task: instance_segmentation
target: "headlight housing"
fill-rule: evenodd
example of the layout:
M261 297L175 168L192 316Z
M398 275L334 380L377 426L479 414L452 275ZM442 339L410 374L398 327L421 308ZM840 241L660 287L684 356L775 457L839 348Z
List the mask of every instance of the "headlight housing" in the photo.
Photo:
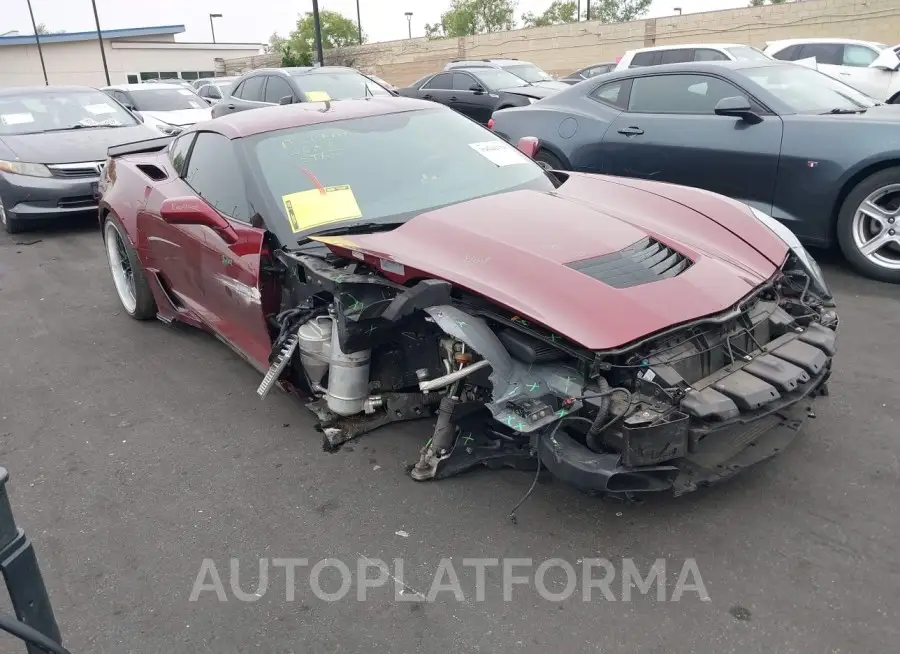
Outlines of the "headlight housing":
M0 160L0 171L26 176L41 177L50 177L53 175L48 168L42 164L13 161Z
M180 134L183 130L183 128L177 126L171 125L165 123L159 122L155 126L159 131L168 136L174 136Z
M529 103L529 105L534 103L538 100L537 99L530 97L526 97Z
M833 306L833 298L820 267L815 260L802 245L794 233L786 226L768 214L752 207L749 207L755 217L773 232L787 245L810 280L811 285L821 296L827 305Z

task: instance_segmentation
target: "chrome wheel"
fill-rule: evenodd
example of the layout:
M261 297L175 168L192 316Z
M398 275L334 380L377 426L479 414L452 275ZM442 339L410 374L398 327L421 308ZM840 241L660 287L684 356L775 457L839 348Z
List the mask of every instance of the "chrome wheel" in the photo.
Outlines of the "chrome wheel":
M851 231L854 244L860 253L870 262L882 268L893 270L900 270L900 182L883 186L868 195L858 207L852 220Z
M6 214L2 200L0 197L0 223L5 227L7 224L7 219Z
M134 274L122 236L117 228L111 221L106 221L104 232L108 261L118 296L126 311L130 314L134 313L137 305Z

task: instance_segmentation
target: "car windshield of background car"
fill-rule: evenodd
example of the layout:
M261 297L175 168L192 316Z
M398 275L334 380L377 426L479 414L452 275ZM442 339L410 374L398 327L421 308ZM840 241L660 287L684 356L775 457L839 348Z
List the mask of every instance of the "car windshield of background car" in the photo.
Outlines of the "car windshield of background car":
M217 82L215 84L223 95L230 94L232 88L234 84L233 82Z
M362 99L375 96L392 96L387 90L361 74L350 72L343 73L313 73L297 75L293 78L296 84L304 94L312 95L311 100L324 93L330 100Z
M761 51L755 48L747 46L726 47L725 50L733 56L737 61L770 61L773 59Z
M6 96L0 96L0 135L18 135L44 132L50 130L61 130L91 127L113 127L130 126L138 124L132 116L106 94L99 91L62 91Z
M552 81L553 77L541 69L534 65L526 64L504 65L505 70L523 79L528 82L533 83L545 81Z
M139 111L170 111L196 109L200 109L208 107L207 103L193 92L187 89L142 89L130 91L135 103L135 109Z
M473 71L482 83L487 85L487 89L500 89L524 87L529 85L529 82L503 69L481 68Z
M447 109L417 111L364 117L267 133L248 139L251 165L258 168L286 226L295 234L353 225L346 220L387 223L407 220L422 212L480 197L525 188L551 192L555 188L541 167L508 143L467 118ZM303 208L321 200L316 215L300 215ZM349 206L359 211L350 218L343 218L338 214ZM325 202L327 191L334 194L335 203ZM297 210L294 216L287 215L291 202Z
M742 71L747 77L767 90L799 113L826 113L834 109L853 110L865 109L880 104L878 101L825 74L798 64L755 68Z

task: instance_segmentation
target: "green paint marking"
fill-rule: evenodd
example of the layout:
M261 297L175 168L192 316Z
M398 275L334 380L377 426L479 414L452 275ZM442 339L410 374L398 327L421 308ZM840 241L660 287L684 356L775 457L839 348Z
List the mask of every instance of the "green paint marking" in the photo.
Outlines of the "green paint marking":
M564 378L564 380L566 384L564 389L564 393L568 393L568 391L570 384L570 383L575 380L569 376L568 376Z
M561 409L556 412L557 417L561 417L559 418L566 417L564 416L568 413L564 410L566 409Z
M433 439L431 438L429 438L425 445L426 448L430 446L432 442Z
M538 382L533 382L527 385L530 392L535 392L540 389L540 383Z
M512 427L513 425L514 416L510 415L508 415L506 419L506 425Z
M523 431L526 429L527 425L523 422L519 422L514 428L518 431Z
M474 439L471 435L470 433L467 433L462 437L463 443L466 443L474 441Z
M556 342L560 339L559 338L558 336L554 334L550 334L549 339L550 337L551 342L555 343Z
M347 279L348 275L344 274L341 274L336 277L334 281L337 283L341 283Z

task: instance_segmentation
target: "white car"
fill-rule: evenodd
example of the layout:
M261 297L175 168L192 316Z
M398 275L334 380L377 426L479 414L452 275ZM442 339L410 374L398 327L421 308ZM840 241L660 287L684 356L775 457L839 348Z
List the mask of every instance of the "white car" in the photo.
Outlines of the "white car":
M197 87L197 94L210 104L214 105L226 97L230 96L231 92L238 77L223 77L210 79Z
M878 100L894 104L900 104L900 60L897 56L900 46L890 47L881 43L851 39L829 38L813 39L801 39L781 40L768 43L764 51L775 59L803 63L814 61L817 70L837 79Z
M616 71L625 69L673 63L682 63L698 61L767 61L772 59L760 50L751 46L740 44L716 43L706 44L684 44L643 48L627 51L618 61L615 68Z
M110 86L102 89L105 93L136 114L148 125L167 135L174 135L180 133L186 127L212 118L210 103L191 90L175 84L156 83L154 84L127 84Z

